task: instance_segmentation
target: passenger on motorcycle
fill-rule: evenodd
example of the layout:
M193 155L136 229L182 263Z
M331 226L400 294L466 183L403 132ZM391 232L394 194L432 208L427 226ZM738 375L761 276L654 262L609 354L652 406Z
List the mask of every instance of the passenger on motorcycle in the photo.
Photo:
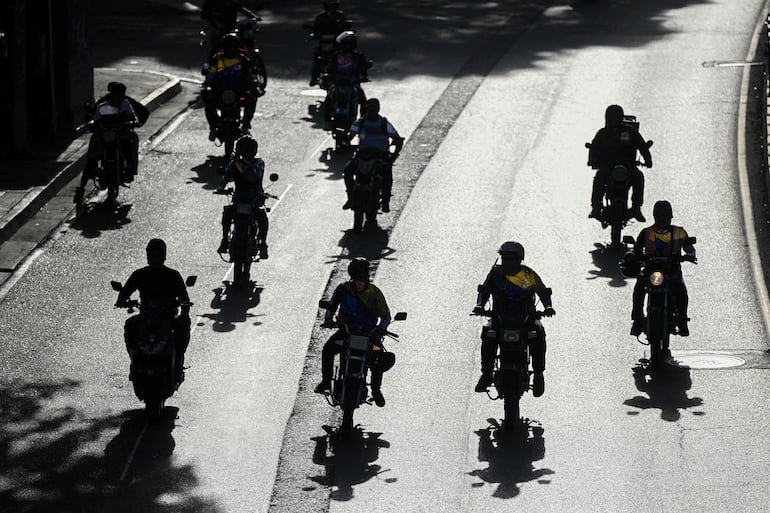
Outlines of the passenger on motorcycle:
M257 15L239 3L233 0L205 0L201 9L201 19L207 22L209 26L206 32L208 37L209 47L212 51L221 47L221 40L224 35L235 30L239 12L251 18L260 19Z
M382 330L386 330L391 320L391 314L385 299L380 289L370 282L370 264L365 258L355 257L348 266L350 281L339 284L332 295L331 308L327 310L324 325L328 327L333 326L333 317L338 308L340 309L340 318L344 319L351 330L362 333L369 333L376 327ZM325 344L322 351L322 381L313 389L317 393L324 393L331 390L331 386L334 357L343 350L342 344L348 333L341 327ZM370 365L372 397L378 407L386 405L381 389L383 373L391 368L395 362L395 355L389 352L377 351Z
M555 311L552 306L551 293L534 270L522 264L525 253L523 246L516 241L506 241L499 249L501 263L493 266L484 283L487 292L479 292L473 313L482 314L491 293L493 303L492 312L501 316L503 320L522 322L535 311L535 294L539 297L544 307L544 315L548 317L555 315ZM475 387L476 392L483 393L493 382L493 373L497 347L496 341L486 336L486 332L493 327L492 323L497 321L493 318L482 330L481 339L481 376ZM545 330L538 319L532 322L540 335L530 343L534 374L533 395L539 398L544 392L544 377L546 349L546 341Z
M123 157L126 161L125 178L126 182L131 182L137 173L138 155L138 136L130 127L131 123L143 124L149 115L149 111L139 102L126 95L126 86L118 82L111 82L108 86L108 93L97 101L93 111L90 115L94 123L87 153L87 160L81 176L80 185L76 190L73 202L78 205L82 204L86 183L95 177L99 161L102 157L103 145L101 131L102 127L125 126L119 130L119 138Z
M315 16L312 26L312 37L320 42L315 49L311 74L309 85L313 86L318 85L321 71L321 40L328 38L334 39L351 25L344 12L339 9L340 5L340 1L323 1L323 11Z
M689 256L696 257L696 251L693 245L683 246L680 241L688 237L686 229L671 224L673 214L670 202L662 200L655 203L653 210L654 224L642 230L636 240L633 251L624 255L621 266L625 275L631 267L639 269L639 258L644 255L656 256L681 255L682 251ZM683 337L689 336L688 317L688 294L682 273L680 263L676 262L672 274L672 287L676 300L676 305L678 313L678 334ZM643 280L637 279L633 293L632 318L632 327L629 335L638 336L645 330L645 320L643 312L643 305L645 297L645 285Z
M641 211L644 199L644 176L636 164L636 155L637 151L642 155L644 167L652 168L652 158L647 143L639 132L637 127L624 123L624 111L620 105L609 105L605 112L605 127L601 128L594 136L589 153L588 165L597 169L593 182L590 217L599 219L601 215L601 207L606 185L613 167L618 164L626 166L631 173L633 191L631 199L631 214L640 222L646 221Z
M214 54L210 61L204 82L203 96L205 113L210 130L208 139L213 142L217 136L217 131L220 119L218 110L221 106L221 93L226 90L232 90L242 98L244 110L241 122L243 131L250 130L253 117L256 109L257 97L262 96L265 92L258 88L252 72L252 67L247 53L239 47L238 37L233 33L229 33L222 38L223 48Z
M366 56L361 52L357 51L358 37L354 32L349 30L341 33L336 37L337 50L327 70L331 83L336 85L345 83L355 85L358 90L358 98L361 114L364 115L366 96L360 84L369 81L368 72L369 62ZM329 96L327 95L326 115L329 122L331 112Z
M164 265L168 248L162 239L150 239L146 248L148 266L138 269L132 273L119 293L115 307L126 307L131 295L138 290L143 311L151 307L160 308L163 313L173 324L173 330L176 349L176 376L178 384L184 380L184 357L190 338L191 321L189 315L189 306L183 304L177 316L177 306L179 302L189 302L189 298L184 280L179 272ZM126 319L124 331L125 343L129 356L141 341L144 317L143 312Z
M256 156L258 149L258 142L250 136L246 135L237 140L235 147L234 157L225 169L222 185L223 188L230 180L234 181L235 187L233 198L233 203L223 206L222 225L222 239L217 253L227 253L229 245L229 232L233 217L234 203L257 203L261 207L264 203L263 179L265 171L264 161ZM264 208L256 208L255 212L258 234L257 244L260 259L268 259L268 248L266 241L269 225L267 214Z
M342 209L351 209L351 195L355 185L355 176L358 171L358 161L359 155L368 152L376 158L381 157L386 163L383 170L382 177L381 204L384 213L390 212L389 204L392 192L392 165L398 157L403 146L404 140L398 133L392 124L384 117L379 115L380 109L380 103L378 99L372 98L366 101L365 115L353 122L350 131L351 138L357 135L359 139L358 150L344 168L344 181L346 186L347 200ZM390 152L390 145L394 145L394 152Z

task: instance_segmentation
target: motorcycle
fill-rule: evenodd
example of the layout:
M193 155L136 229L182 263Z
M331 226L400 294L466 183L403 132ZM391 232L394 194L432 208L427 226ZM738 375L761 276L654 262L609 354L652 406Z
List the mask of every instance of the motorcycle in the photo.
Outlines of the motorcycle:
M94 181L98 190L107 190L107 203L116 204L120 186L128 180L127 162L122 147L123 141L131 136L130 132L140 123L132 122L123 122L110 116L103 116L98 120L91 121L77 128L78 133L88 131L100 138L101 153Z
M359 85L355 82L343 79L329 86L324 104L328 123L328 129L332 134L336 151L350 146L348 134L353 123L357 117L361 95ZM322 81L328 81L327 73L322 73Z
M135 347L130 349L132 383L136 397L145 403L145 412L151 422L159 419L167 399L171 397L180 385L176 378L176 346L173 329L173 313L170 317L167 310L156 304L144 304L137 300L129 300L125 307L130 315L139 308L140 316L140 339ZM197 282L197 276L187 276L184 284L190 288ZM179 302L177 306L187 313L193 302ZM124 286L118 281L110 281L113 290L120 292Z
M338 34L319 34L313 33L313 24L303 24L303 28L309 31L308 38L314 40L316 45L316 49L314 55L315 62L313 68L319 70L325 70L330 67L337 49L336 42L336 38ZM331 85L328 79L328 75L322 74L319 78L318 86L322 89L327 90ZM345 27L340 31L351 30L352 32L353 21L348 19L345 24Z
M259 235L256 216L259 209L269 213L270 209L264 205L266 198L278 199L278 197L264 191L258 198L251 202L232 202L233 213L228 254L230 259L228 263L232 263L234 267L234 284L238 286L246 286L250 281L250 271L252 263L259 261L257 240ZM232 196L235 192L232 188L220 188L215 192ZM278 181L278 175L274 173L269 176L270 182ZM219 255L224 261L224 256Z
M241 124L241 109L244 99L235 91L231 89L224 89L219 95L218 109L220 114L217 133L217 137L224 146L224 158L229 160L232 155L233 148L236 140L246 133ZM207 85L202 85L202 95L205 99L216 93L214 89Z
M680 262L690 262L696 265L697 261L694 256L673 254L666 256L654 256L644 255L640 257L643 267L637 279L643 281L646 297L646 315L644 332L650 347L650 364L652 368L660 368L664 362L670 356L669 343L671 334L678 335L679 318L680 314L677 310L677 301L671 286L673 275L678 270ZM688 237L681 240L682 246L693 245L697 242L696 237ZM634 237L625 236L623 242L632 247L635 243Z
M257 15L253 13L247 17L239 19L233 32L237 35L241 48L247 51L251 64L252 71L259 91L264 92L267 84L268 78L265 65L259 49L256 44L256 34L259 30L257 25L262 19ZM208 61L220 48L220 42L223 34L206 32L206 30L200 30L201 37L200 46L208 46Z
M485 337L497 342L497 352L493 377L493 384L497 394L494 398L487 390L488 397L493 400L503 399L504 405L504 413L503 426L505 430L513 430L518 427L526 425L523 421L520 411L520 400L527 391L531 389L530 350L530 342L540 336L536 327L536 323L543 315L544 311L535 311L523 319L510 319L488 310L480 313L471 313L472 316L482 316L492 320L484 329ZM484 285L479 285L480 292L484 289Z
M332 328L342 328L347 335L342 342L344 347L340 355L340 363L336 370L332 385L331 393L327 393L325 397L331 406L341 408L343 414L341 423L338 433L344 439L349 438L353 428L353 418L355 409L364 404L372 404L368 399L367 375L372 362L376 358L381 358L388 353L382 342L384 336L395 340L399 339L397 334L380 328L375 328L368 332L360 332L352 331L343 319L338 318L336 324L322 326ZM393 320L398 321L404 320L408 317L406 312L399 312L394 315ZM331 308L330 302L321 299L319 306L327 310Z
M355 175L355 185L351 195L351 205L354 215L354 221L353 230L357 232L363 230L365 218L368 223L374 223L379 209L382 186L382 177L383 167L390 165L388 153L371 148L358 151L356 159L358 170Z

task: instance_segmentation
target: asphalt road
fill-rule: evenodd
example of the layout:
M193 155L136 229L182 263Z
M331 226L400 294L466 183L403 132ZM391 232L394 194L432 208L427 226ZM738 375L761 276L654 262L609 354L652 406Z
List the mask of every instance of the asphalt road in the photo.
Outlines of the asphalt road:
M199 55L195 14L100 18L98 64L161 70L190 79L186 91L166 113L182 112L167 129L143 147L140 175L117 214L98 208L70 222L36 254L0 304L0 397L1 511L344 511L376 508L382 511L723 511L765 511L770 501L763 479L770 469L764 405L768 403L765 325L752 272L739 185L742 79L762 1L526 4L512 0L499 4L375 3L347 8L361 26L362 46L376 62L367 94L381 98L384 113L408 140L397 167L393 213L380 217L381 229L359 237L349 233L353 215L341 210L345 156L325 152L331 140L319 129L315 97L306 84L310 49L298 24L316 11L314 2L263 12L262 48L271 74L268 94L260 100L254 126L268 170L281 176L271 190L281 198L271 211L270 258L256 265L254 289L238 292L229 287L230 267L215 254L223 196L214 195L219 150L208 142L202 109L186 106L194 97ZM632 283L618 274L616 253L604 249L610 233L586 218L591 179L583 145L602 123L605 105L618 102L640 119L642 135L653 140L654 167L647 172L647 217L655 200L667 197L674 206L674 220L698 238L699 265L684 268L691 298L691 338L674 340L673 351L722 351L745 358L747 365L721 369L672 369L650 377L641 365L646 350L628 335ZM526 245L527 261L553 289L557 316L545 322L549 345L546 395L525 398L521 408L532 424L524 436L505 436L495 428L503 406L471 391L478 373L478 322L467 316L500 242L514 238ZM385 379L386 408L365 407L356 412L359 431L350 443L341 444L331 435L338 416L312 389L319 377L319 348L328 333L318 327L317 302L340 278L349 258L362 253L379 263L375 279L394 310L409 311L409 320L392 326L402 339L389 345L399 361ZM120 332L125 313L113 309L109 279L123 280L143 262L145 241L158 235L169 243L169 265L200 279L191 292L195 319L185 384L170 401L161 426L147 426L129 385ZM749 178L756 180L758 166L749 158Z

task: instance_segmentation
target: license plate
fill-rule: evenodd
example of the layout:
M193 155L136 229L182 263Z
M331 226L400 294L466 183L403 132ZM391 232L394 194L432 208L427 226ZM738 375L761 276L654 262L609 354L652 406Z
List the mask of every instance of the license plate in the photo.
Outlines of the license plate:
M506 342L518 342L520 339L520 332L515 330L504 330L503 333L503 341Z
M368 350L369 338L365 336L351 335L349 337L349 347L355 350L364 351Z

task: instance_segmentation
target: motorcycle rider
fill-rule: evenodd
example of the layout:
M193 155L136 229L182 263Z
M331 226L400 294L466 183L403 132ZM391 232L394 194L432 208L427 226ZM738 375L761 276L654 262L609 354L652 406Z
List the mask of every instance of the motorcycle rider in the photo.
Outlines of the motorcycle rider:
M264 196L263 179L265 172L265 165L263 159L256 157L258 150L258 142L248 134L238 139L235 145L234 157L225 169L221 189L232 179L235 184L235 190L233 196L233 203L224 206L222 218L222 239L217 253L227 253L229 246L229 232L233 217L234 203L253 203L257 202L260 207L264 204ZM266 242L269 226L267 214L265 208L258 208L254 211L258 230L258 236L257 245L260 259L268 259L268 247Z
M342 209L351 209L351 198L352 192L355 187L355 175L358 171L358 157L368 153L375 158L382 158L386 163L382 170L382 179L381 202L382 211L386 213L390 211L389 204L391 196L393 179L392 170L393 164L400 154L404 141L392 124L384 117L379 115L380 109L380 103L378 99L372 98L366 101L365 115L354 122L350 130L350 139L357 135L359 139L358 150L344 168L344 179L346 187L347 200ZM395 147L393 152L389 152L391 144Z
M540 277L534 270L522 264L525 254L524 247L516 241L507 241L502 244L498 251L502 263L493 266L485 280L483 290L479 292L473 314L484 314L486 304L491 294L493 302L492 313L501 316L503 321L508 320L520 322L529 317L535 311L535 294L539 297L544 307L544 316L550 317L556 314L552 305L551 290L545 286ZM493 382L493 372L495 359L497 352L497 343L495 339L487 337L487 331L498 321L493 316L481 332L481 375L475 387L476 392L483 393ZM540 336L530 341L530 348L534 373L533 396L538 397L544 393L544 377L546 349L546 336L541 321L537 320L532 323Z
M149 116L149 112L141 103L126 95L127 86L118 82L111 82L108 86L108 94L99 99L91 114L93 125L87 153L87 160L81 175L80 185L76 189L73 202L78 205L82 204L86 183L95 177L99 161L102 157L103 144L101 130L105 126L120 126L119 139L123 156L126 162L124 177L126 182L132 182L137 173L138 161L138 136L132 129L122 129L132 125L141 126ZM142 108L136 110L135 105Z
M622 107L618 105L609 105L605 111L605 126L595 133L589 153L588 165L597 170L593 182L590 217L599 219L601 215L601 207L606 184L610 176L613 167L620 164L626 167L631 174L633 191L631 199L631 215L640 222L646 222L645 218L641 211L644 198L644 175L636 165L636 153L639 152L643 158L643 167L652 168L652 158L647 143L638 131L637 127L624 123L624 112Z
M643 229L637 238L632 252L626 253L621 262L621 269L625 275L638 274L640 257L647 256L657 256L680 255L682 251L694 259L696 255L696 251L693 245L684 245L680 242L688 236L685 229L671 224L673 216L671 203L665 200L655 202L653 210L654 224ZM676 298L676 305L678 313L678 335L684 337L689 336L689 332L687 312L688 308L688 294L682 273L680 262L675 262L675 267L672 271L672 291ZM643 305L645 293L645 284L643 280L637 279L633 293L632 318L632 327L629 335L638 336L645 330L645 318L643 312Z
M323 327L335 327L333 316L339 307L340 317L346 321L350 329L358 333L370 333L375 327L382 331L386 330L391 320L391 314L383 294L370 280L370 262L362 257L355 257L348 266L349 281L339 284L334 290L331 301L331 306L326 312ZM324 393L331 390L331 386L334 357L343 350L342 344L348 333L341 327L325 344L322 351L322 380L314 389L315 393ZM370 365L372 397L378 407L383 407L386 402L381 390L383 374L395 364L395 354L388 352L376 351ZM372 335L381 339L382 335Z
M189 315L189 298L184 280L179 272L164 265L167 253L166 243L161 239L156 238L149 241L146 247L148 265L133 272L118 295L115 306L120 308L128 306L128 300L135 291L139 291L142 308L149 308L152 304L161 308L165 316L173 322L173 330L176 349L176 379L178 384L184 380L184 356L190 340L191 321ZM141 312L126 320L124 331L126 349L130 355L140 342L143 326L144 316ZM177 304L183 303L177 316Z
M340 1L322 1L324 11L315 16L312 26L312 37L319 42L314 51L313 63L309 85L312 86L318 85L321 71L321 41L326 38L334 38L341 33L350 27L352 23L340 9Z
M368 72L370 64L365 54L357 50L358 36L352 30L346 30L339 34L336 39L337 50L327 70L331 84L349 83L356 86L358 93L358 99L361 115L364 115L366 96L364 91L360 84L369 81ZM331 121L331 96L327 95L325 109L327 121Z
M219 121L219 114L218 110L221 106L221 93L225 90L232 90L242 97L244 110L241 122L243 131L249 131L256 108L257 98L265 93L259 87L255 79L248 54L240 48L237 34L229 33L222 38L223 49L214 54L206 71L206 77L204 81L203 95L205 115L210 129L209 140L213 142L216 138Z

